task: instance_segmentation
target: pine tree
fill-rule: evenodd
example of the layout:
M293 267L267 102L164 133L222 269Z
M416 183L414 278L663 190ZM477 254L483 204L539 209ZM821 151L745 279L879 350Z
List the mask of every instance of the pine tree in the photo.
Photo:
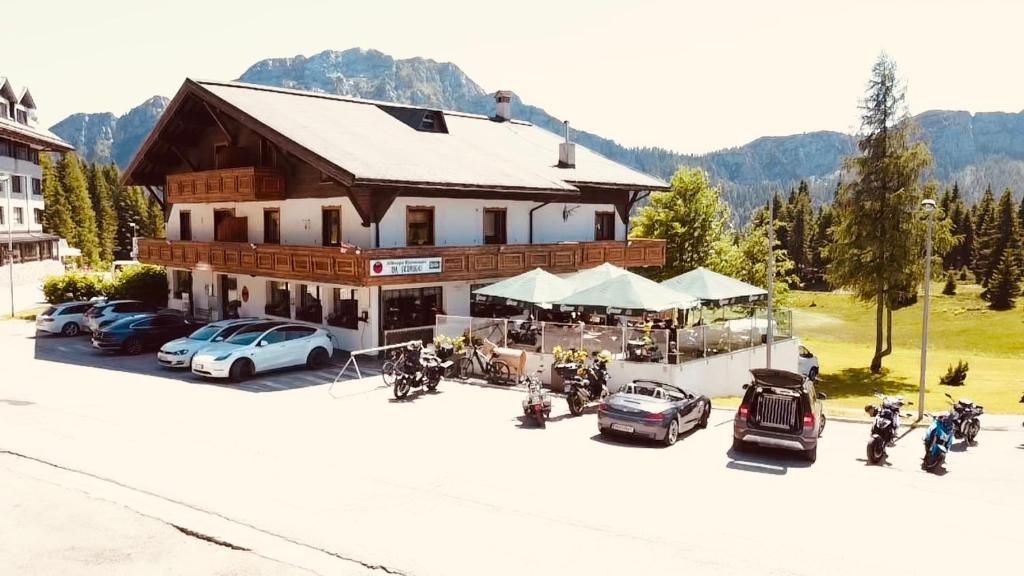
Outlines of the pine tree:
M827 275L829 260L828 254L829 248L832 243L832 229L834 225L833 208L827 205L819 208L815 220L813 240L810 250L811 258L812 277L811 282L816 284L824 282Z
M148 208L148 224L146 228L147 232L146 237L153 238L165 238L165 223L163 210L159 203L148 194L140 189L140 193L142 193L147 200Z
M809 187L805 181L801 181L795 194L791 196L787 211L789 233L788 238L788 254L793 263L796 275L800 278L801 282L807 282L812 264L812 241L815 230L814 213Z
M120 175L116 165L111 164L102 168L102 173L111 192L112 201L116 215L116 225L114 239L114 255L116 259L129 259L132 247L133 223L140 226L144 216L140 212L140 204L137 200L135 189L123 186L120 181Z
M1013 308L1016 298L1020 296L1021 270L1017 262L1017 257L1011 249L1003 254L998 266L994 270L989 286L986 292L991 308L997 310L1005 310Z
M91 190L96 213L100 259L104 262L110 262L114 260L115 244L118 223L112 193L107 179L102 172L103 168L93 164L90 168L93 188Z
M978 204L973 207L975 240L971 260L970 268L980 284L986 285L989 273L998 261L998 256L995 252L996 235L995 224L996 213L994 196L989 185Z
M44 215L44 231L64 238L70 242L74 240L75 224L64 191L62 187L57 169L49 154L40 154L40 164L42 172L42 191L45 204Z
M996 268L1000 266L1004 254L1008 252L1012 254L1019 268L1020 264L1020 229L1017 218L1016 207L1011 190L1006 189L1001 196L993 216L988 216L985 221L985 227L980 236L979 242L978 257L976 261L980 281L983 286L988 286Z
M905 104L905 90L897 80L895 63L883 54L874 66L862 110L862 137L858 144L860 155L847 160L846 166L853 179L842 187L835 206L837 223L834 229L835 241L830 250L829 282L834 286L850 288L857 298L875 304L875 348L869 367L875 374L881 371L883 358L892 352L892 309L919 282L922 247L926 230L925 224L917 215L922 196L918 183L924 170L930 163L930 155L924 142L913 143L911 120Z
M956 269L961 270L971 269L972 257L976 249L976 235L973 218L970 210L966 209L962 211L961 226L963 239L960 244L955 249L958 256L956 262Z
M81 251L84 263L95 266L99 261L99 245L96 226L95 215L89 195L86 178L78 159L73 153L66 153L58 165L58 171L69 209L74 219L74 233L69 242Z

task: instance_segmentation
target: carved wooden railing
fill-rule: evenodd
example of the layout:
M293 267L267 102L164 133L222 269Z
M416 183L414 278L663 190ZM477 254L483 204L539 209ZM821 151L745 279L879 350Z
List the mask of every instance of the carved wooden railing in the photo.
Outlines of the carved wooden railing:
M271 168L245 167L239 168L222 169L167 175L166 182L167 202L172 203L207 203L211 202L281 200L285 198L285 181L283 176L278 170Z
M347 247L295 246L225 242L203 242L142 239L139 243L139 260L146 263L185 269L208 269L217 272L356 286L397 284L414 282L475 280L509 277L539 267L554 273L567 273L607 262L625 267L662 266L665 261L665 241L636 238L628 241L601 241L551 244L423 247L366 249ZM436 273L384 276L371 274L371 261L410 258L440 258L441 270Z

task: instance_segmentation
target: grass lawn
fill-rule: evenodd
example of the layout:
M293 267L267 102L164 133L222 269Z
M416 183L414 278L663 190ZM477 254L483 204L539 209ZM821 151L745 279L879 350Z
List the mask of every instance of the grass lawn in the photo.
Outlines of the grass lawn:
M969 397L993 413L1022 413L1024 406L1019 401L1024 390L1024 311L1021 304L1011 311L993 312L979 296L980 286L960 285L956 296L941 295L942 283L932 285L929 334L926 410L939 411L947 406L943 393L948 392L956 398ZM916 412L920 365L922 303L894 312L893 353L883 359L883 373L875 375L868 370L873 353L874 331L874 309L844 294L796 291L792 303L795 334L819 357L821 372L819 389L827 393L834 408L861 411L864 405L873 401L872 391L876 389L888 394L900 394L916 403L911 409ZM952 388L939 386L938 381L949 366L962 359L970 364L966 387Z

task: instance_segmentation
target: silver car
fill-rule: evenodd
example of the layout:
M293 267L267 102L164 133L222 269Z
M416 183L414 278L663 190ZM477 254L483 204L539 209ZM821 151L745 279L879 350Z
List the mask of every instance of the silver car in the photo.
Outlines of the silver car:
M157 353L157 360L160 365L169 368L189 368L194 355L212 344L224 341L245 326L261 321L256 318L244 318L219 321L208 324L198 329L188 336L170 341L163 345Z
M598 418L598 428L601 435L621 434L641 437L659 441L668 446L675 444L681 433L694 429L702 429L707 427L711 406L710 399L705 396L691 393L670 384L647 380L634 380L604 400L599 407Z

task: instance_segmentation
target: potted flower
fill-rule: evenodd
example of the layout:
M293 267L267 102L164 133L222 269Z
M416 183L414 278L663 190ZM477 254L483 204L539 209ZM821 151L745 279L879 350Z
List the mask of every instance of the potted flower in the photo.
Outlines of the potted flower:
M455 355L464 353L465 347L465 339L461 336L454 339L442 334L435 336L433 341L437 356L443 361L446 361Z
M555 346L552 350L554 360L552 364L551 385L552 390L558 392L564 392L565 387L564 380L577 374L580 369L584 367L588 356L587 352L583 350L578 350L574 348L564 349L560 346Z

